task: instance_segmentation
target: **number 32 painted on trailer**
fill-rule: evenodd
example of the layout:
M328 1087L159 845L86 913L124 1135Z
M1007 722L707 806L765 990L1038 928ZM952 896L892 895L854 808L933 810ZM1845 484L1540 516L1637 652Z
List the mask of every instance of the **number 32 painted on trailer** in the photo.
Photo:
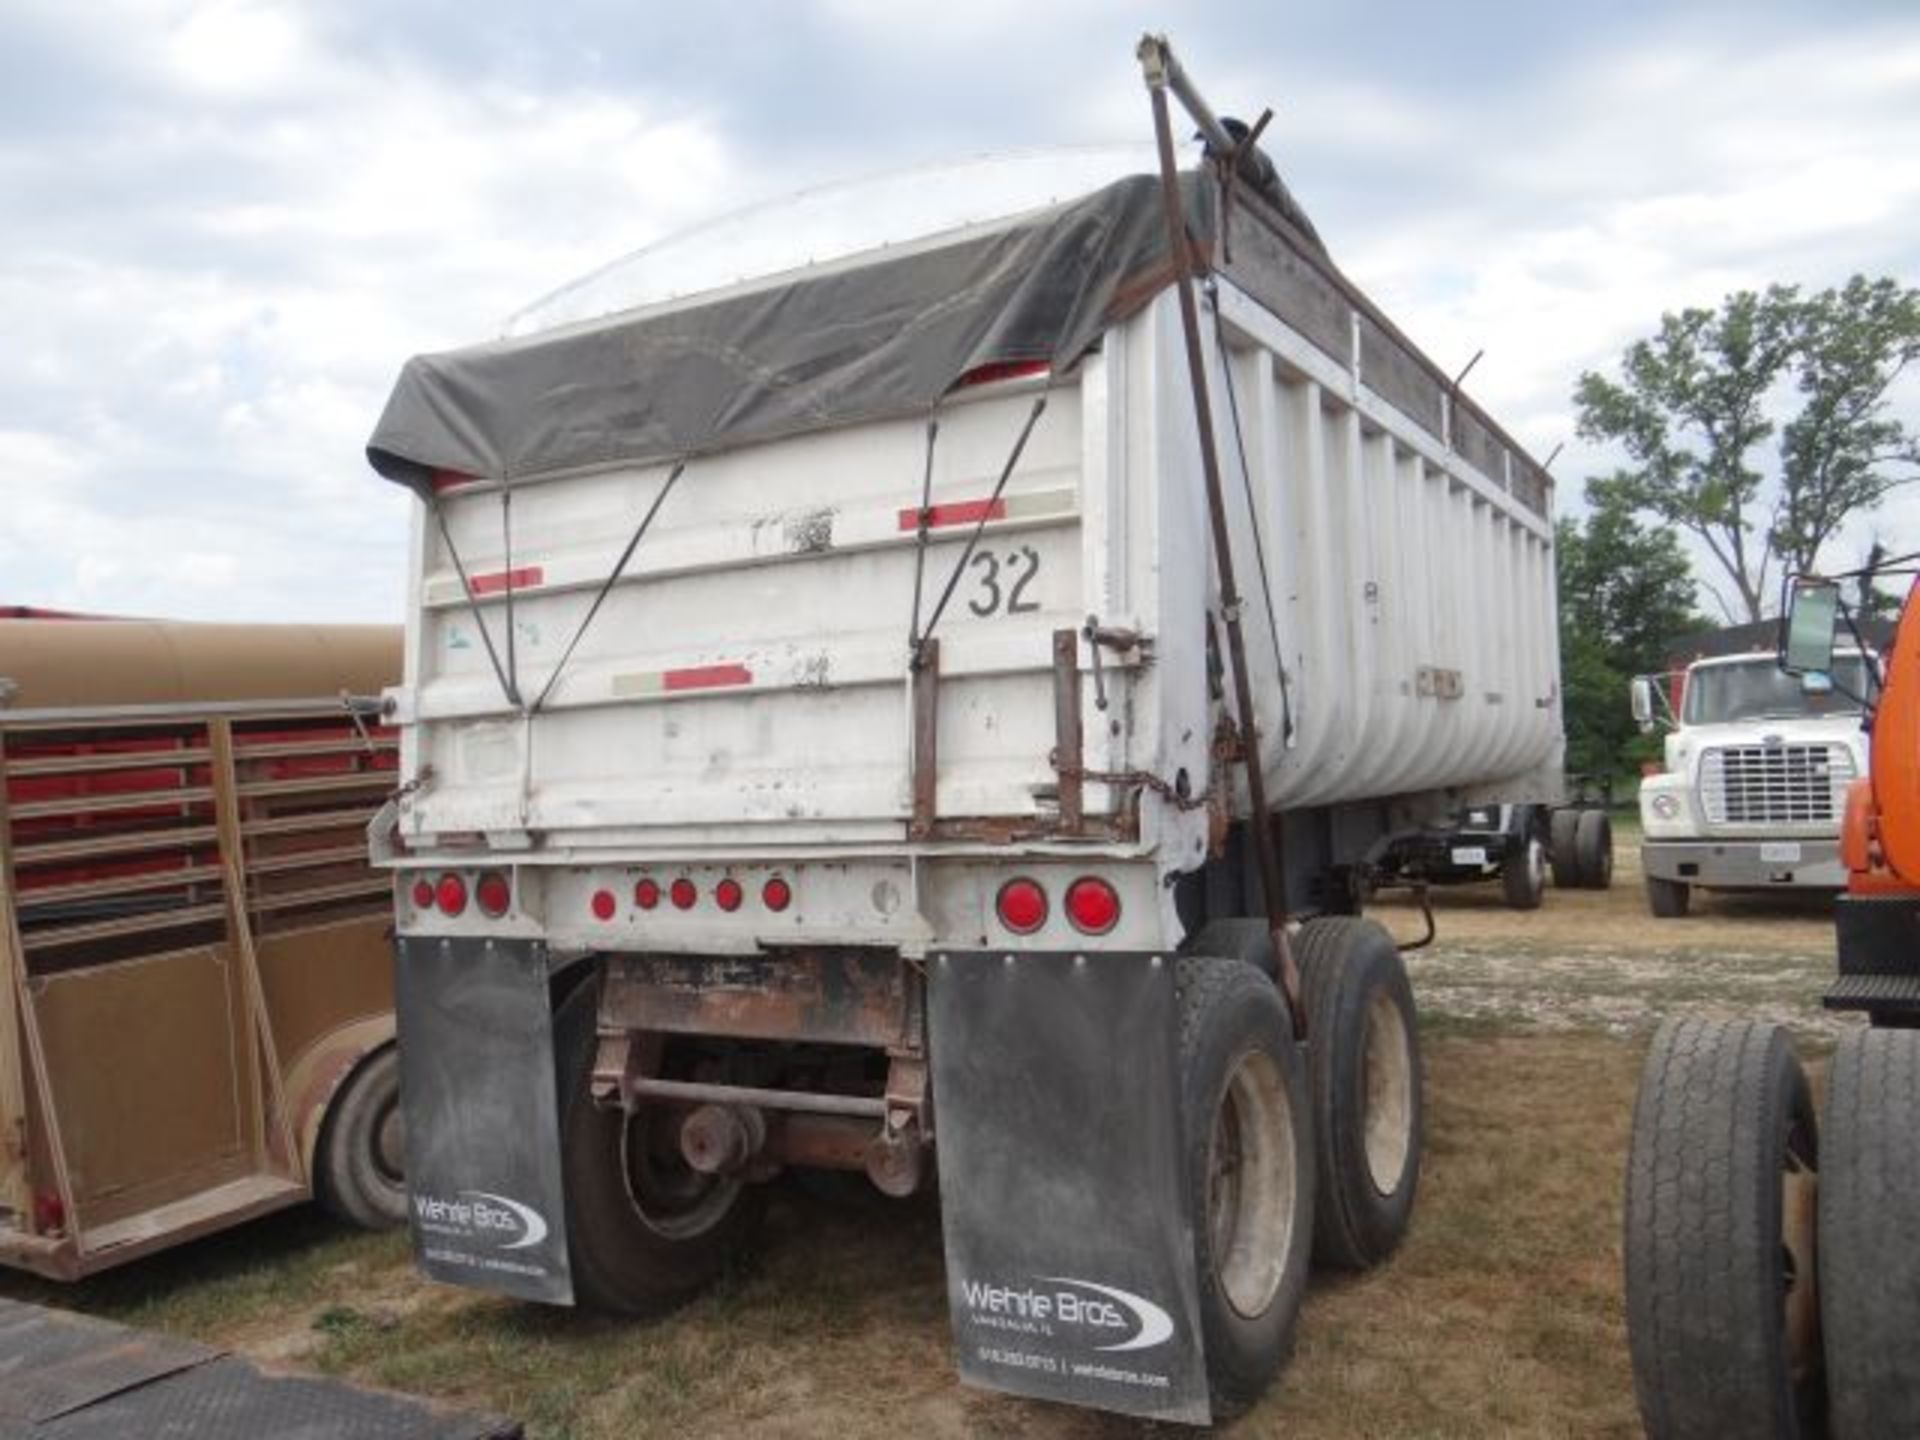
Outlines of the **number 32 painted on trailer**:
M1040 608L1038 601L1022 598L1040 568L1040 557L1032 547L1021 546L1018 551L1008 553L1004 559L986 550L976 554L969 566L976 571L977 594L969 601L969 608L974 615L984 618L1000 613L1013 614L1037 612ZM1007 584L1003 589L1002 574L1004 568Z

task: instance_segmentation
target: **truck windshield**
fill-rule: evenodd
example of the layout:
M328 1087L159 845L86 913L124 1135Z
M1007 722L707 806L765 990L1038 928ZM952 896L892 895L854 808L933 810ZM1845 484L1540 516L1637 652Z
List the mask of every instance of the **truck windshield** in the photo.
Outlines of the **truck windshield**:
M1781 672L1772 656L1758 657L1747 663L1701 666L1688 673L1683 716L1687 724L1724 723L1767 718L1781 719L1860 713L1859 696L1871 696L1869 672L1864 657L1857 654L1835 656L1833 674L1836 689L1825 695L1803 694L1798 678Z

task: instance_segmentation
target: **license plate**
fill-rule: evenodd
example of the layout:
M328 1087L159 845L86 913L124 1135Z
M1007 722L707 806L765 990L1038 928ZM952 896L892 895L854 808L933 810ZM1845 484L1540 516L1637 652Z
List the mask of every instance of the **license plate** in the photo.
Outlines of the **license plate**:
M1452 847L1451 852L1451 862L1457 866L1484 866L1487 862L1487 854L1484 847Z
M1802 857L1802 846L1797 842L1763 842L1760 848L1760 857L1763 862L1772 863L1798 863Z

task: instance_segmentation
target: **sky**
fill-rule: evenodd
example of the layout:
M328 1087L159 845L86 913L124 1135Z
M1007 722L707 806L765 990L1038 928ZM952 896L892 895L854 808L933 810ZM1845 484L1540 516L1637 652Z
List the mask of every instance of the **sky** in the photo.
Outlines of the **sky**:
M1216 109L1251 116L1273 106L1268 146L1342 268L1445 368L1485 351L1467 388L1537 457L1554 450L1561 509L1577 511L1582 480L1613 460L1575 438L1571 388L1674 309L1777 281L1825 288L1858 271L1920 284L1920 6L1915 0L1591 5L1268 0L1153 7L1120 0L797 0L666 6L623 0L89 0L7 0L0 7L0 602L195 619L396 620L403 615L407 500L366 468L362 446L407 356L491 337L527 303L627 252L726 211L812 185L1001 150L1149 141L1149 114L1132 48L1143 29L1165 30ZM1920 549L1920 495L1900 496L1870 526L1895 549ZM1920 425L1920 387L1908 387L1900 413ZM1848 560L1869 527L1855 526L1831 559Z

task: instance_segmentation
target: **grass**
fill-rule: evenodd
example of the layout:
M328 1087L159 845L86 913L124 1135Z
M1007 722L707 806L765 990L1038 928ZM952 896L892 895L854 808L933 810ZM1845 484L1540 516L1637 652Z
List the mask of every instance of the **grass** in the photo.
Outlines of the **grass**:
M432 1287L414 1277L403 1237L345 1234L310 1212L291 1213L67 1289L7 1276L0 1291L229 1345L268 1359L516 1415L536 1440L723 1435L874 1437L899 1434L1097 1436L1139 1433L1129 1422L961 1389L954 1378L948 1340L939 1223L931 1201L832 1209L783 1189L773 1205L760 1259L672 1318L648 1324L614 1322ZM1430 1115L1426 1170L1413 1235L1391 1263L1366 1277L1317 1276L1301 1325L1298 1352L1279 1385L1233 1432L1297 1437L1627 1434L1633 1431L1618 1282L1619 1171L1639 1047L1596 1034L1511 1036L1448 1020L1425 1030Z
M1816 908L1715 900L1689 921L1647 918L1631 849L1622 848L1622 880L1611 893L1553 892L1543 910L1519 915L1473 889L1439 895L1441 942L1409 959L1422 1009L1429 1112L1426 1167L1411 1236L1391 1262L1364 1277L1317 1276L1300 1325L1297 1352L1277 1387L1230 1433L1296 1439L1629 1436L1637 1433L1625 1347L1619 1245L1622 1174L1640 1053L1656 1019L1682 1007L1771 1015L1825 1035L1816 997L1831 968L1831 920ZM931 1200L834 1210L784 1186L775 1193L760 1257L674 1316L649 1324L612 1322L428 1285L414 1274L405 1237L345 1234L308 1210L286 1214L67 1289L0 1273L0 1294L67 1305L237 1348L260 1359L467 1403L522 1418L533 1440L758 1435L860 1440L891 1435L1097 1437L1143 1434L1137 1423L963 1389L953 1378L938 1213ZM1412 912L1386 907L1388 924L1412 934Z

